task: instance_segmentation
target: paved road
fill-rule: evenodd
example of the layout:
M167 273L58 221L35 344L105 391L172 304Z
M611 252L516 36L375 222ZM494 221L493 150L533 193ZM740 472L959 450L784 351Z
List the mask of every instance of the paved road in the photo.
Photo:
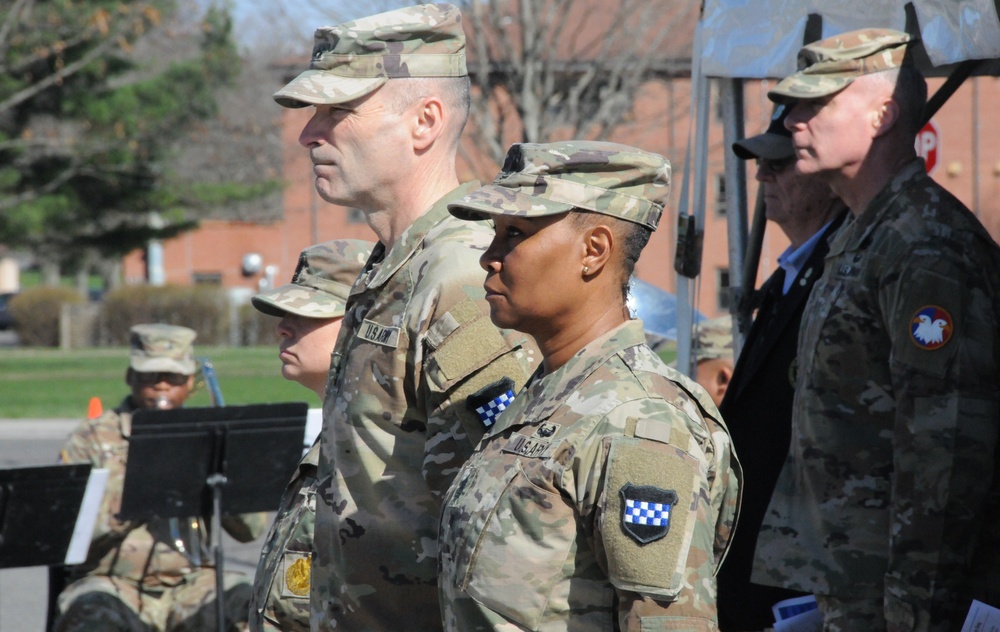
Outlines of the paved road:
M47 599L47 569L43 567L0 570L0 632L43 632ZM52 464L62 442L76 424L76 420L0 420L0 467L9 467ZM227 570L240 570L252 576L256 567L256 563L262 544L262 539L249 543L237 543L226 535L224 540L225 566Z

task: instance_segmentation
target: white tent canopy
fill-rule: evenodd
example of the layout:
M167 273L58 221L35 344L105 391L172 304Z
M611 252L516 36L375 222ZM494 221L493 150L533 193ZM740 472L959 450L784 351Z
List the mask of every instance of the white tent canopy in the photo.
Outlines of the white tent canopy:
M926 75L952 75L951 89L970 73L1000 75L1000 0L704 0L692 58L692 105L693 119L688 154L681 180L679 213L689 233L698 233L704 225L709 115L709 78L719 79L719 93L722 105L724 148L744 136L742 80L746 79L782 78L796 71L797 53L808 37L810 41L865 27L891 28L921 35L914 58ZM745 164L727 151L725 155L730 278L734 310L753 287L745 287L755 275L757 242L751 240L749 258ZM694 336L694 280L679 274L677 280L677 331L691 331L693 336L678 336L678 367L693 374L691 340ZM740 351L750 314L739 312L734 314L734 350ZM759 237L764 229L763 211L755 214L753 233ZM678 252L701 252L696 238L694 246L678 247ZM687 261L684 269L697 269L701 262ZM941 98L946 99L951 90L942 90Z
M1000 21L995 0L705 0L701 23L703 48L700 69L704 76L736 78L784 77L795 71L796 54L803 42L808 14L816 14L822 17L822 38L863 27L878 27L907 30L905 5L912 3L919 25L921 41L933 67L942 66L972 59L992 59L1000 57Z

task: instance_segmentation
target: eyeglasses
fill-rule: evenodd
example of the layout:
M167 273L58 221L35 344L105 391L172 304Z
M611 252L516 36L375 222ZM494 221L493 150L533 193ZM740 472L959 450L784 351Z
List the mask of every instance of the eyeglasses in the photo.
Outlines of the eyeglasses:
M144 386L153 386L161 382L165 382L172 386L181 386L187 383L190 376L172 372L135 372L134 375L137 383Z
M756 162L758 168L763 168L774 174L779 174L795 164L796 159L795 155L790 157L778 160L773 160L761 158L757 159Z

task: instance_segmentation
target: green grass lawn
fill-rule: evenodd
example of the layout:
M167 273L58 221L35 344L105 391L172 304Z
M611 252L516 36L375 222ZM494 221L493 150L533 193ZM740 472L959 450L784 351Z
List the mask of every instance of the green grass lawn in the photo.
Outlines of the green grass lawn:
M89 400L95 396L100 398L105 408L115 407L129 391L124 382L128 353L126 348L107 348L66 351L46 349L16 349L0 349L0 418L77 418L85 416ZM219 347L197 347L196 351L199 356L207 357L214 365L225 404L229 405L291 401L306 401L311 406L319 406L320 402L312 392L281 377L276 346L243 348ZM189 406L211 406L211 399L205 387L199 387L188 401Z

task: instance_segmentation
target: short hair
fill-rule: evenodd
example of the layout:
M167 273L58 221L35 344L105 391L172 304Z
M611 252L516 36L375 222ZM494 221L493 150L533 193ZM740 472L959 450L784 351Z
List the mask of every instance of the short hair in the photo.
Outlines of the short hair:
M468 76L461 77L436 77L428 78L422 77L394 78L388 81L383 89L387 88L389 105L395 113L401 112L420 99L432 95L439 96L447 108L456 114L452 141L457 142L467 122L471 106L470 81Z
M927 85L922 72L913 65L906 65L874 74L892 86L892 97L900 111L900 123L904 132L909 136L915 137L923 125L923 114L927 99Z
M642 224L621 219L600 213L591 212L583 209L576 209L570 213L576 226L588 228L600 224L606 224L612 231L621 246L621 293L623 301L627 298L631 279L637 262L652 233L651 229Z

